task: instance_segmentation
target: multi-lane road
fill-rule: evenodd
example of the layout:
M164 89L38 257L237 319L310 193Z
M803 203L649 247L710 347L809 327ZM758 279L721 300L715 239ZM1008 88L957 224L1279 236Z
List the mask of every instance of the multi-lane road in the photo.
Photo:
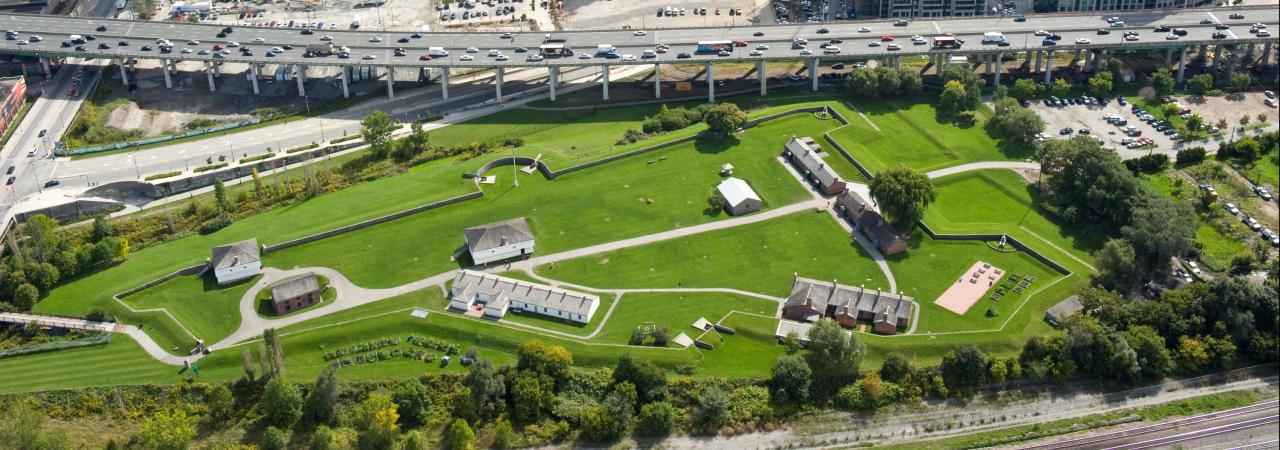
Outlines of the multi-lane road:
M1044 48L1036 30L1046 30L1063 35L1055 50L1168 47L1214 43L1276 42L1277 36L1261 37L1248 31L1253 23L1262 23L1274 30L1280 23L1280 11L1269 7L1194 10L1114 12L1033 16L1022 22L1010 17L982 17L914 21L905 26L896 26L890 21L845 22L826 24L773 25L671 29L551 32L577 53L573 56L530 61L546 37L544 33L518 33L507 36L494 32L419 33L416 39L411 31L317 30L310 34L291 28L233 27L232 33L223 38L216 37L224 28L217 25L0 14L0 28L18 32L16 39L0 41L0 52L38 55L240 62L266 64L355 65L418 67L492 67L610 65L736 60L780 60L810 57L877 58L901 54L918 54L932 52L932 44L912 45L908 37L915 35L929 37L951 32L966 42L956 53L1010 52ZM741 40L749 43L726 56L696 53L698 41ZM350 60L333 56L309 58L304 56L306 45L330 42L351 48ZM250 57L235 49L225 56L215 55L211 46L234 41L255 50ZM62 45L72 34L93 35L98 39L86 43L82 51ZM1010 45L1006 47L981 43L983 32L1002 31ZM1188 34L1176 40L1166 40L1167 33L1150 31L1159 24L1187 29ZM835 38L841 39L839 54L824 54L817 44ZM599 45L612 45L622 57L609 60L595 53ZM144 46L156 47L156 39L167 39L175 45L174 52L161 54L158 48L143 50ZM790 47L794 38L810 39L810 56ZM449 50L449 55L422 60L431 46ZM643 52L660 44L670 45L670 51L643 58ZM1104 17L1118 16L1127 26L1110 29ZM890 45L878 45L884 36L893 36L901 50L889 50ZM1212 38L1217 24L1230 25L1222 39ZM294 47L275 56L266 56L268 48L290 46ZM1140 31L1139 41L1125 41L1123 31ZM489 50L499 50L509 58L506 62L487 55ZM760 44L770 47L754 57L748 54ZM1076 38L1089 38L1090 44L1075 44ZM394 56L395 48L404 48L405 56ZM38 42L29 42L32 34L43 38ZM1109 34L1097 34L1099 28L1109 28ZM1231 14L1243 14L1243 19L1230 19Z

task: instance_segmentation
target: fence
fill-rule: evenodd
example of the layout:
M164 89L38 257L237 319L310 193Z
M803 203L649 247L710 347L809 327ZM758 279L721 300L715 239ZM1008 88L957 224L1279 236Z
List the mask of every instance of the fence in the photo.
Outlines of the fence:
M207 128L192 130L184 133L161 136L139 140L99 146L74 149L59 149L54 151L61 156L78 155L145 145L177 139L191 137L260 123L260 119L252 119L254 120L230 123Z
M447 199L375 218L354 224L334 229L273 245L266 246L262 249L264 254L273 252L308 243L342 234L405 217L441 207L484 196L482 190L472 193Z
M1039 261L1062 274L1069 277L1073 272L1060 264L1035 250L1020 241L1014 237L1006 234L943 234L937 233L921 220L917 225L931 238L937 240L967 240L998 241L1002 238L1019 250L1027 253Z

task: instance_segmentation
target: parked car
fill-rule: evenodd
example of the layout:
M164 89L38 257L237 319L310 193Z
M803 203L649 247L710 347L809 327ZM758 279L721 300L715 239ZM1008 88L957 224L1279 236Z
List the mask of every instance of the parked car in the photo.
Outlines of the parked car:
M1272 196L1267 189L1261 186L1255 186L1253 189L1256 194L1264 200L1268 201L1272 200Z
M1234 215L1238 215L1240 212L1236 205L1232 203L1229 202L1224 204L1224 209L1226 209L1230 214Z

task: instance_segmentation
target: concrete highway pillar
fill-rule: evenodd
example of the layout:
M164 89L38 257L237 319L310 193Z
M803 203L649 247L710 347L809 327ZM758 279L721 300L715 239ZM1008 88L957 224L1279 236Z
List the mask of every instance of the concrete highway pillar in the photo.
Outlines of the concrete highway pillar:
M945 63L944 58L942 54L938 54L934 56L936 57L936 62L934 67L936 75L942 75L944 68Z
M162 65L161 69L164 77L165 83L166 88L173 88L172 80L172 76L169 69L169 62L166 60L161 60Z
M213 92L217 89L216 88L212 68L210 62L206 61L205 63L205 71L206 73L210 91Z
M1095 61L1093 72L1096 73L1100 71L1106 65L1106 61L1108 50L1106 49L1102 49L1098 57Z
M556 101L557 88L558 84L559 67L549 67L549 77L548 81L549 93L549 98L552 102Z
M1197 54L1197 59L1201 60L1203 65L1206 60L1207 62L1208 54L1208 44L1200 44Z
M811 58L809 61L809 74L811 81L811 91L816 92L818 91L818 84L819 76L818 72L819 60L818 58Z
M129 70L135 72L136 74L136 58L129 58L128 61Z
M1164 64L1167 68L1172 62L1174 48L1167 48L1164 57Z
M1183 83L1185 78L1184 77L1186 62L1187 47L1181 47L1180 54L1178 60L1178 65L1176 73L1176 82L1179 84Z
M711 62L707 62L705 68L707 85L708 89L708 103L715 103L715 85L714 80L713 65Z
M449 97L448 89L449 83L449 70L447 67L443 67L441 73L441 81L440 83L442 91L442 96L446 101Z
M119 69L123 85L127 87L129 84L128 72L126 68L126 63L123 61L119 61Z
M349 88L350 66L340 66L340 76L342 84L342 90L344 98L349 98Z
M1003 52L995 54L995 66L994 79L993 84L999 87L1001 74L1003 70Z
M306 66L297 64L293 67L295 67L295 76L299 97L306 97L305 86L304 86L306 75Z
M1046 86L1051 84L1052 78L1053 66L1052 62L1053 52L1054 51L1050 50L1046 52L1046 61L1044 82Z
M1043 59L1044 51L1036 51L1036 55L1034 68L1033 73L1037 73L1041 71L1041 67Z
M765 63L762 59L756 62L756 68L758 80L760 87L760 96L767 96L767 78L765 68Z
M992 67L993 55L987 54L982 56L982 62L984 69L985 75L989 76L992 75Z
M1246 49L1246 54L1243 63L1246 67L1252 63L1255 52L1256 47L1256 43L1248 43Z
M899 57L893 57L892 60L892 64L894 69L900 69L900 64L901 58Z
M1032 58L1033 50L1027 50L1026 53L1026 57L1023 63L1024 66L1030 65L1032 61Z
M654 64L654 92L655 98L661 98L661 73L660 64Z
M1080 61L1082 57L1083 49L1077 49L1071 62L1071 66L1073 69L1075 65Z
M394 99L394 85L395 79L394 72L394 68L390 66L386 67L387 75L386 79L387 91L388 99Z
M250 73L249 77L251 82L253 93L258 96L260 93L258 81L259 73L259 66L255 63L249 65Z
M47 78L51 76L51 69L49 59L45 57L40 57L39 60L40 61L43 75Z
M604 65L601 70L602 78L602 97L605 101L609 100L609 83L610 85L609 73L610 69L608 65Z
M505 69L501 67L495 68L495 88L496 100L500 103L504 101L502 92L503 78Z
M1272 43L1269 42L1264 44L1263 51L1260 64L1264 67L1270 65L1271 52L1272 48Z

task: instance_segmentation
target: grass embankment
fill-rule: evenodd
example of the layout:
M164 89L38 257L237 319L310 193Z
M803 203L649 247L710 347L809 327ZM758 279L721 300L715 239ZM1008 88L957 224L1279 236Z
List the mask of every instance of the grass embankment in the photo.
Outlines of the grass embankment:
M24 99L24 103L16 115L11 120L3 135L0 139L0 147L4 146L15 132L32 106L34 102L29 100Z
M197 337L211 344L229 335L239 327L240 317L238 306L241 298L256 281L257 277L220 287L211 275L206 277L194 276L179 276L121 300L136 310L165 309ZM156 339L164 348L176 348L180 351L189 349L192 344L184 332L179 342L167 342Z

